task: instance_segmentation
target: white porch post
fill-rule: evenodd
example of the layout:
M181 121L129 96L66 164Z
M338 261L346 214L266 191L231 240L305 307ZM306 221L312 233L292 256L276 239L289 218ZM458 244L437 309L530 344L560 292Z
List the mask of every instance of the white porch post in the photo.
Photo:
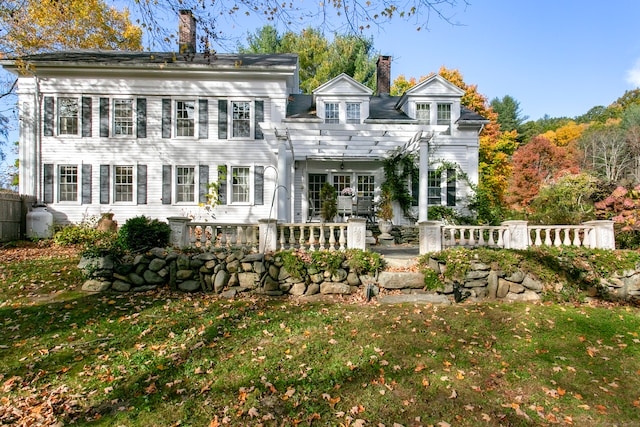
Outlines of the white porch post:
M287 149L287 139L281 138L283 139L279 139L278 150L278 184L275 190L277 194L278 205L277 206L277 217L279 222L290 223L290 211L288 190L290 192L290 187L289 183L290 179L290 166L289 157Z
M419 208L418 223L428 221L428 175L429 155L429 151L428 147L429 139L424 138L420 138L419 143Z

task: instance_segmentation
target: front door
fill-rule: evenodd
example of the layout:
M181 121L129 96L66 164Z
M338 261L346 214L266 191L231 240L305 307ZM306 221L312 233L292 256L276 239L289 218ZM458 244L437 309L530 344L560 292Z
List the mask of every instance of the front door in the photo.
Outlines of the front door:
M309 201L309 218L312 219L319 217L321 204L320 199L320 191L323 185L323 184L327 182L327 174L309 174L309 195L308 193Z

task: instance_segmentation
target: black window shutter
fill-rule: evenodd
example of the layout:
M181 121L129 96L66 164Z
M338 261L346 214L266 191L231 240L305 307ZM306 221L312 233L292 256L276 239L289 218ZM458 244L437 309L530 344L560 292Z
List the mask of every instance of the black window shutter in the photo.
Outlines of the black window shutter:
M109 98L100 98L100 137L109 137Z
M44 191L44 203L54 203L53 197L54 177L54 164L44 164L43 167Z
M208 139L208 99L199 99L199 122L198 139Z
M44 136L53 136L54 132L54 97L44 97L44 119L43 128Z
M162 99L162 138L171 138L171 99Z
M92 204L92 196L91 192L92 186L92 164L82 164L82 204Z
M255 139L264 139L263 133L259 125L260 122L264 121L264 100L255 100L255 112L254 116L255 120L254 126L255 130Z
M172 169L171 165L163 165L162 170L162 204L171 204L171 173Z
M82 97L82 137L92 137L92 97Z
M141 205L142 204L147 204L147 165L137 165L137 204Z
M219 196L219 202L223 205L227 204L227 167L223 165L218 166L218 180L219 188L218 186Z
M146 128L147 123L146 119L147 113L147 105L146 98L138 98L136 103L137 129L137 138L147 138L147 126Z
M208 192L209 176L209 167L206 165L199 165L199 203L207 203L207 198L206 196Z
M218 139L227 139L227 100L222 99L218 101Z
M411 188L412 202L412 206L418 206L419 204L419 173L416 173L411 175Z
M100 165L100 204L109 204L110 175L110 165Z
M254 205L264 205L264 166L255 166L254 173Z
M447 169L447 206L456 206L456 169Z

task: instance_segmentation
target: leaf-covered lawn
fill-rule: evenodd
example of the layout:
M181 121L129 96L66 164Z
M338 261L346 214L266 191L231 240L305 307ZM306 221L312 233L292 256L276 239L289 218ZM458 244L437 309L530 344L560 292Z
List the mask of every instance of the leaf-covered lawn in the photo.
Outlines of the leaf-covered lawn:
M248 297L231 301L204 294L186 295L165 290L146 293L88 295L77 291L81 280L75 269L78 256L72 253L7 261L0 249L0 326L0 424L170 426L262 425L427 426L635 425L640 417L640 311L628 306L545 305L484 303L450 306L383 306L358 300L308 301Z

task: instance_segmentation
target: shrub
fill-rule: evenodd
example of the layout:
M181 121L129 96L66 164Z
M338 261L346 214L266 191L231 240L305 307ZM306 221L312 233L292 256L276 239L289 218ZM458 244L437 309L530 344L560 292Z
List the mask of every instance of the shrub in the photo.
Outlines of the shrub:
M167 223L155 219L151 219L144 216L138 216L127 220L125 224L121 227L119 234L121 241L125 248L133 252L142 252L150 249L154 247L166 247L169 242L171 229Z
M311 253L312 265L319 270L328 271L332 274L336 272L341 265L344 260L344 256L341 252L321 251L316 251Z
M361 249L348 249L345 253L346 261L349 268L359 274L374 274L383 269L384 267L384 261L380 254L374 252L359 250Z
M100 232L100 236L95 240L91 242L85 242L84 249L81 253L81 256L88 258L96 258L110 255L117 259L123 256L126 252L122 241L116 233L106 232Z
M302 258L302 254L292 249L280 252L279 255L282 259L283 267L293 278L302 279L306 276L306 262Z
M54 243L63 246L82 244L90 244L102 238L105 233L97 230L93 228L75 225L63 227L60 231L56 232L53 238Z

